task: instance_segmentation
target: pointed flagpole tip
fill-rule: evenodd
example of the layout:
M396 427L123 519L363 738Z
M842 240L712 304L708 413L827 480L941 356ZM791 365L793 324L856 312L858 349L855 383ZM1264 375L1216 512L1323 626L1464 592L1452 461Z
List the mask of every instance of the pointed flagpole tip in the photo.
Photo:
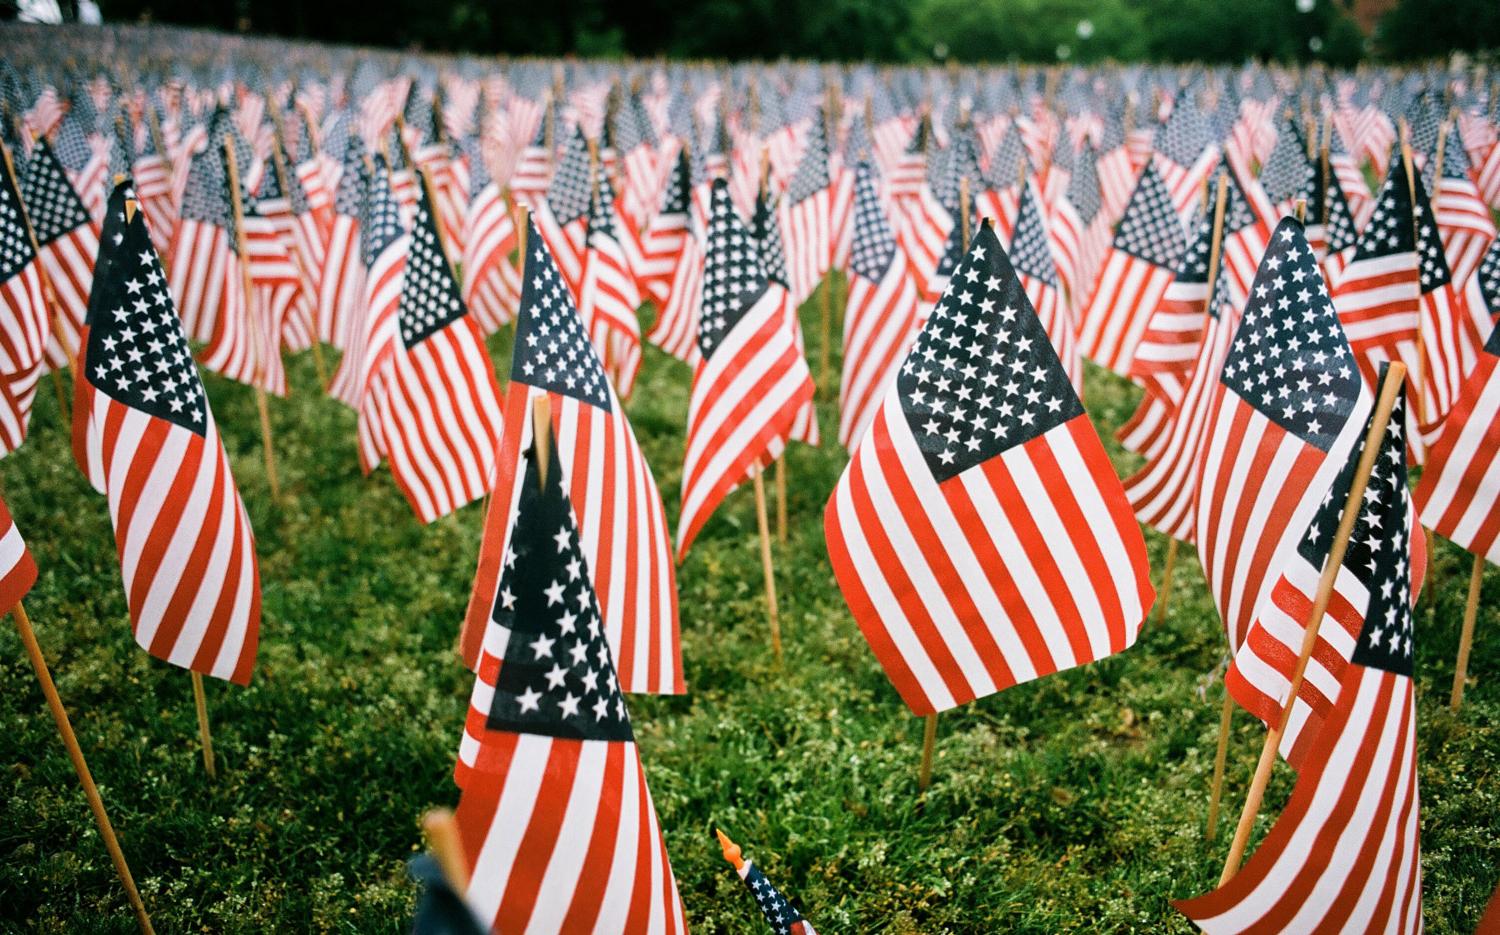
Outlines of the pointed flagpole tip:
M744 863L740 847L736 844L721 830L716 828L715 832L720 843L725 859L733 865L737 871L742 870Z

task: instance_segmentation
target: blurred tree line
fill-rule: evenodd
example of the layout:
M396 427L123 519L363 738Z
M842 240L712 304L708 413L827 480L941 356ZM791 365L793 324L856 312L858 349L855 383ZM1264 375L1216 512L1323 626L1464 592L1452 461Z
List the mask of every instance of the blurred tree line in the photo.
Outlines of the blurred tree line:
M740 59L789 57L890 62L1132 60L1238 62L1248 59L1352 63L1363 57L1406 59L1445 55L1456 50L1500 49L1500 0L631 0L544 0L540 2L464 0L100 0L107 20L141 19L350 43L459 52L600 56L618 55ZM1371 36L1364 35L1351 14L1360 2L1385 12Z

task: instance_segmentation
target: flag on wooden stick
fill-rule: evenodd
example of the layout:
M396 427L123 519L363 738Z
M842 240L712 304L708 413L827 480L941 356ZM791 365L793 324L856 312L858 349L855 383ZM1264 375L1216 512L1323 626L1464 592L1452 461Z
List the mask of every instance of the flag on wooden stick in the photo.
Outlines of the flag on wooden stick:
M825 532L836 577L857 621L898 691L915 714L931 714L1035 678L1117 653L1132 644L1152 598L1144 542L1101 444L1014 269L986 223L924 326L825 509Z

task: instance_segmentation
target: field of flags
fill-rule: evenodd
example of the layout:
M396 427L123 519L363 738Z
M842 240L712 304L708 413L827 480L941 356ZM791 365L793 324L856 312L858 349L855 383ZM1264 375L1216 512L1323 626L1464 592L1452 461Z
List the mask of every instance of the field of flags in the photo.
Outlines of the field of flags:
M1486 566L1500 558L1500 83L1482 67L901 67L457 58L154 29L6 29L0 32L0 592L20 639L0 638L0 762L13 763L0 802L0 920L47 930L540 932L1121 930L1470 932L1500 929L1499 587Z

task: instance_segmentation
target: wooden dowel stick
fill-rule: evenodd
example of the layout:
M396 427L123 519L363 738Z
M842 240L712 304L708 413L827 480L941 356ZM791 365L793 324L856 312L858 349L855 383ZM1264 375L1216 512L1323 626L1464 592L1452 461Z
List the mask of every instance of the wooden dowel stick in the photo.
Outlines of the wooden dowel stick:
M50 371L51 382L54 388L61 417L65 423L71 419L71 408L68 404L59 371L55 368Z
M1473 562L1461 632L1453 685L1450 700L1450 710L1457 711L1461 706L1465 689L1466 674L1476 620L1484 570L1485 560L1483 556L1476 554L1473 558Z
M455 817L450 809L434 809L424 816L422 824L428 838L430 848L450 887L460 896L467 891L470 875Z
M776 539L778 544L784 546L788 540L787 478L786 453L784 450L781 456L776 463L776 474L775 479L777 499L777 524Z
M1166 620L1179 544L1179 540L1173 538L1168 547L1165 559L1161 582L1157 597L1157 611L1156 616L1158 624Z
M1298 659L1291 678L1281 712L1274 727L1268 731L1236 829L1219 884L1224 885L1237 873L1277 755L1281 738L1299 692L1311 653L1316 644L1321 623L1329 604L1334 582L1341 567L1363 496L1398 394L1403 386L1407 368L1399 362L1392 362L1376 405L1333 541L1321 575L1314 602L1304 622L1304 635Z
M1204 311L1208 313L1216 291L1214 287L1221 259L1223 227L1227 203L1227 186L1228 176L1227 172L1220 172L1217 181L1213 222L1207 279L1208 293L1204 301Z
M281 122L275 108L271 107L274 137L274 144L272 148L272 164L283 192L291 193L290 173L283 157L283 148ZM316 322L308 321L312 332L311 349L320 386L326 388L329 384L329 378L321 348L316 332ZM306 268L301 249L293 249L293 258L307 283L315 281L312 272Z
M1228 741L1232 718L1234 703L1226 688L1221 714L1208 814L1204 840L1211 842L1215 839L1227 758Z
M24 606L18 603L14 609L13 617L24 647L41 687L59 734L81 784L101 836L123 886L142 933L154 935L154 930L97 788L57 691Z
M533 400L532 421L534 447L537 464L539 485L545 489L549 466L551 447L551 417L550 394L542 393Z
M775 657L778 664L782 661L782 648L769 527L762 469L756 469L753 480L760 544L760 549L764 575L772 644Z
M216 767L202 675L194 670L190 672L200 737L204 767L210 779L216 778Z
M932 765L938 719L936 712L925 716L922 752L919 770L919 792L925 792L931 784Z

